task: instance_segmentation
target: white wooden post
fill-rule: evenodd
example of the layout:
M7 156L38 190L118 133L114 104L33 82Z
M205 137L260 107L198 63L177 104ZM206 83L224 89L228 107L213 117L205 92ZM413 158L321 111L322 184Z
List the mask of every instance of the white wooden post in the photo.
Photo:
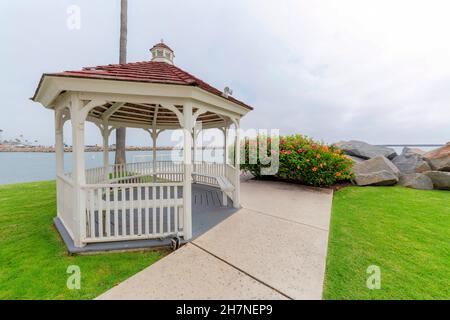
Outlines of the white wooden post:
M57 177L64 174L64 154L63 129L62 110L56 110L55 113L55 154L57 182L57 215L60 216L62 208L60 199L63 195L62 187L59 181L61 180Z
M233 204L235 208L240 208L240 123L238 118L235 123L236 127L236 132L235 153L235 175L236 173L235 182L235 188L234 195Z
M64 174L64 149L63 134L63 130L62 117L61 112L56 111L55 114L55 149L56 167L56 171L57 175L61 175Z
M201 132L201 127L197 128L197 126L195 125L193 125L192 133L193 145L193 153L192 157L193 161L193 169L194 173L197 169L196 168L196 162L198 161L197 156L198 149L197 148L198 141L197 139L199 136ZM203 154L203 145L201 142L200 149L202 156ZM203 156L200 157L201 161L200 159L201 162L203 160Z
M192 130L193 147L192 161L195 169L196 157L196 150L197 152L196 143L197 142L196 140L197 136L196 131L195 125Z
M226 167L227 163L227 141L228 129L227 131L228 126L226 122L224 128L220 128L224 135L224 139L223 156L223 171L224 175L226 175L227 169ZM224 193L223 191L222 198L223 196L222 203L223 206L227 206L228 201L228 197L225 191Z
M105 182L109 180L109 139L110 131L107 123L104 123L102 127L101 132L103 140L103 164L104 178Z
M223 162L225 166L227 164L228 156L227 140L228 136L228 124L226 124L222 131L223 131L224 135L224 145L223 158Z
M184 140L184 184L183 188L184 218L184 226L183 231L185 240L189 240L192 236L192 204L191 206L192 188L192 137L191 133L193 128L192 119L192 106L190 103L186 103L183 108L184 124L183 122Z
M156 160L157 154L156 150L157 138L158 136L161 131L157 132L157 121L159 109L159 106L156 106L155 109L152 123L152 127L151 134L153 146L152 158L153 166L153 174L154 172L153 178L153 182L156 182L157 177L156 173L157 169L157 158Z
M153 171L153 182L155 182L157 181L157 177L156 173L157 169L157 156L156 147L158 134L155 127L153 130L151 131L152 143L153 148L152 153Z
M81 112L82 104L77 95L72 95L71 100L71 108L72 136L72 160L73 166L74 200L73 216L75 229L73 232L75 239L73 239L76 247L81 247L85 245L82 242L85 237L86 228L85 199L85 194L82 188L85 184L86 181L85 174L84 143L84 130L85 120Z

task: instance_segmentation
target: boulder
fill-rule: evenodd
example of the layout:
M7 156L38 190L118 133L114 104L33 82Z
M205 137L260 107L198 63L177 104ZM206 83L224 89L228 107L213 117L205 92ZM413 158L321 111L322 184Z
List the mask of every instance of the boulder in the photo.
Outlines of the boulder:
M422 155L418 153L413 149L409 148L404 148L401 155L395 157L392 161L397 167L400 171L400 172L405 174L412 173L420 173L432 170L431 169L427 162L424 160Z
M397 167L390 162L386 157L382 156L378 156L360 163L355 163L352 168L355 175L355 180L356 184L361 186L372 185L395 185L398 181L398 176L400 173Z
M419 173L410 173L406 174L402 174L400 175L398 184L402 186L411 188L415 189L426 190L432 190L433 188L433 183L432 181L427 175Z
M380 146L376 146L360 141L354 140L349 141L342 141L335 143L335 146L343 150L345 154L352 156L358 157L364 159L370 159L379 156L384 156L389 159L393 159L397 154L394 149Z
M355 176L355 181L357 185L362 186L367 186L371 185L376 186L387 186L394 185L399 181L398 176L397 176L390 171L383 170L375 172L366 174L359 174Z
M431 151L425 154L424 157L425 159L429 164L434 171L450 171L450 142L449 142L444 146L439 148Z
M422 156L427 152L419 148L416 148L404 147L402 151L402 154L408 155L411 154L416 154Z
M416 173L423 173L431 170L431 168L429 164L425 161L421 162L419 162L416 167L415 170Z
M365 159L364 159L357 157L348 155L348 156L353 162L354 163L359 163L367 160Z
M436 171L430 171L423 173L426 175L432 180L435 189L437 189L450 190L450 172Z

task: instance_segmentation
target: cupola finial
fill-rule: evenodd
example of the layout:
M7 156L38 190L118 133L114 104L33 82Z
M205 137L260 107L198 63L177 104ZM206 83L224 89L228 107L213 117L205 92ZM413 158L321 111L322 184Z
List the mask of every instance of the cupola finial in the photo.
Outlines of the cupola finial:
M150 50L152 54L152 60L150 61L160 62L164 62L169 64L173 64L174 53L172 49L168 46L165 44L163 39L161 39L160 43L157 44L153 46Z

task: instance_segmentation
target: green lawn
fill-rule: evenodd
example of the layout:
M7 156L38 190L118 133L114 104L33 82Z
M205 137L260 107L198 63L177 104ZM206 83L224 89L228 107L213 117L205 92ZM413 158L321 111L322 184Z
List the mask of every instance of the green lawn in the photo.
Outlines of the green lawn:
M93 298L161 258L166 252L148 252L116 253L86 256L69 256L66 252L64 245L53 225L52 219L55 215L55 181L0 186L0 299L89 299ZM81 290L67 290L66 282L69 275L66 272L69 265L79 265L81 272Z
M324 294L324 299L450 299L450 191L421 191L398 187L349 187L336 192L333 205ZM369 265L378 265L381 271L381 289L369 290L365 284L369 275L366 271Z

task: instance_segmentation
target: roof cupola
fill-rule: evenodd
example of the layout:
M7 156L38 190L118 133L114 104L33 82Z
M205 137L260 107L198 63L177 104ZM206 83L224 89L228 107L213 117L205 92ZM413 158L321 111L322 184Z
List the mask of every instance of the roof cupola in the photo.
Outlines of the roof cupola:
M152 54L152 59L151 61L159 62L163 62L174 65L173 64L174 53L173 51L170 47L166 45L162 39L161 39L160 43L158 43L151 48L150 50Z

